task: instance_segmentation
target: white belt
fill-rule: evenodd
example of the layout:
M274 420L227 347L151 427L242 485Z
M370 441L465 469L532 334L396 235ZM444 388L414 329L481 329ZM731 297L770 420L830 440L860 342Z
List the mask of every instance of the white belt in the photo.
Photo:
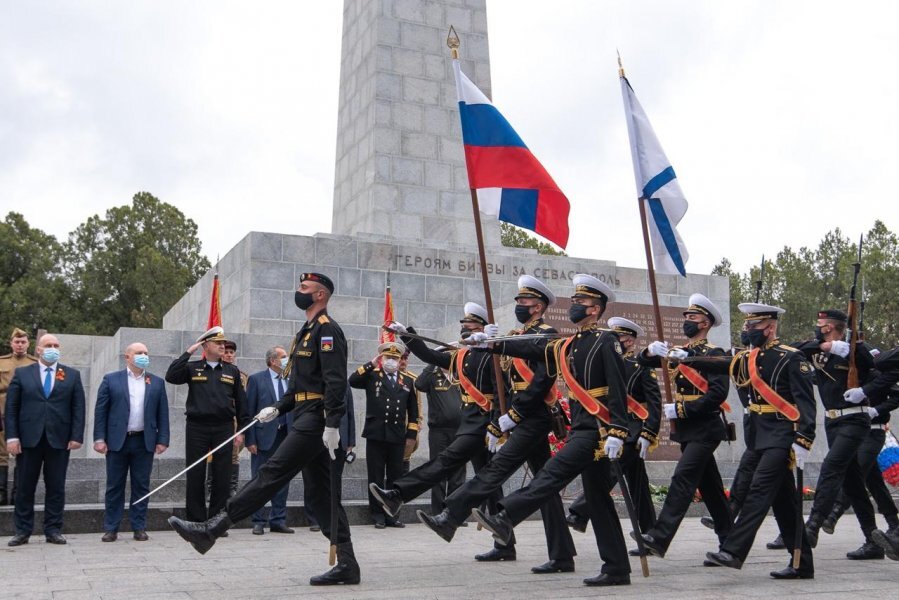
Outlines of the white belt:
M867 413L867 407L863 406L854 406L850 408L826 410L825 413L825 417L832 419L850 414L857 413Z

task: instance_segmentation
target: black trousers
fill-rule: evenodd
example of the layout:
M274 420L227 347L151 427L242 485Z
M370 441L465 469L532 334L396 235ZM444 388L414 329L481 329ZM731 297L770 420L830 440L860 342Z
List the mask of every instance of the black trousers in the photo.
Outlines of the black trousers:
M715 523L715 532L722 542L731 529L732 519L730 508L723 490L723 483L715 461L714 452L720 443L719 441L692 441L681 444L681 456L677 464L669 487L669 491L655 525L648 532L663 549L668 549L695 495L695 490L699 489L701 496Z
M603 562L602 573L613 575L627 575L631 571L621 526L611 494L611 465L607 458L595 459L602 445L598 432L573 431L565 444L535 475L529 485L516 491L500 501L499 505L516 525L538 509L559 492L578 475L582 476L590 520L592 524L600 556Z
M863 478L867 489L876 502L878 511L886 517L895 518L899 512L885 483L877 463L877 458L885 441L886 431L879 429L872 429L860 446L857 453L857 460L858 468ZM866 494L863 500L858 496L850 497L849 490L845 490L848 484L845 480L838 502L845 507L851 505L854 510L860 526L866 537L876 528L876 521L873 506Z
M870 421L862 415L851 416L825 420L825 430L829 449L822 463L809 520L820 524L830 513L842 489L853 503L861 503L867 500L867 493L863 474L856 468L858 451L870 431Z
M201 463L186 473L186 515L188 521L204 521L221 511L224 507L230 491L232 456L232 447L227 445L213 454L211 463L206 466L212 474L211 487L208 511L205 499L205 487L206 471ZM186 423L185 454L185 466L190 465L234 434L234 421L226 421L219 423L199 423L189 420Z
M446 503L450 518L456 525L464 522L473 509L489 499L518 468L526 462L532 474L536 475L549 459L551 455L547 438L551 425L550 420L538 418L527 418L513 430L508 439L492 457L487 465L480 469L474 477L446 498ZM540 508L547 543L548 555L551 560L571 560L577 553L566 521L561 496L557 493L549 496Z
M445 480L433 486L431 490L431 514L437 514L445 508L445 497L451 494L465 482L466 471L464 466L458 469ZM429 459L432 460L452 443L457 428L444 428L430 427L428 433Z
M379 487L389 489L393 487L393 482L403 474L403 465L404 443L395 443L366 439L366 457L367 475L369 484L374 483ZM386 516L381 505L369 491L368 496L371 515L375 521L384 522Z
M730 502L734 513L739 512L747 497L754 473L760 459L760 454L754 450L746 449L741 457L740 461L731 485L730 494ZM736 513L732 516L736 519Z
M291 428L286 437L272 457L260 467L256 475L249 482L227 501L226 510L231 521L236 522L249 516L262 507L270 500L294 477L303 469L305 486L310 486L310 505L324 536L330 539L331 529L331 493L337 494L336 503L338 513L336 543L350 542L350 531L346 515L341 503L342 490L340 485L332 491L331 480L331 468L336 469L337 482L341 481L345 456L343 448L336 451L336 460L332 461L322 441L322 429L301 432Z
M801 518L794 479L789 468L790 450L779 448L758 450L759 460L744 504L729 534L720 548L744 562L748 555L758 530L771 508L789 555L792 556L797 525ZM814 572L814 567L811 549L802 526L802 540L800 564L799 569L804 572Z
M412 470L393 482L393 488L399 491L404 502L408 502L416 498L438 483L446 479L459 468L463 468L470 461L477 473L490 461L490 454L486 448L484 435L465 434L458 435L446 449L428 462ZM486 510L493 515L498 511L497 503L502 497L502 488L500 487L492 492L486 503ZM514 538L507 547L514 546ZM494 547L502 547L497 541Z
M641 532L645 532L652 528L656 520L656 515L644 461L640 458L636 443L629 442L624 445L619 460L619 464L624 474L633 502ZM588 511L585 494L581 493L570 506L569 511L581 518L588 518ZM613 472L613 488L617 479Z
M35 494L39 477L43 471L45 490L45 505L43 531L45 535L62 533L65 502L65 484L70 451L66 449L57 449L50 446L44 434L36 446L22 448L22 452L16 458L16 485L14 522L17 535L31 535L34 527L34 516Z

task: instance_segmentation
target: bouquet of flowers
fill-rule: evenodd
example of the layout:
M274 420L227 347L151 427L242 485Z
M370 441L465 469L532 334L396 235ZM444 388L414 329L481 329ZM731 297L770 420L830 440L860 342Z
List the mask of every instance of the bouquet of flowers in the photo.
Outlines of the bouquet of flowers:
M899 486L899 444L891 431L887 434L884 446L878 456L878 465L882 473L884 481L894 487Z

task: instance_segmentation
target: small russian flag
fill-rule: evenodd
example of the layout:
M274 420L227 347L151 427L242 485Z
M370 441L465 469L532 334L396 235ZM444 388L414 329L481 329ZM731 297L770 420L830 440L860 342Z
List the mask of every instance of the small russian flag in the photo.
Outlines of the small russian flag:
M899 485L899 446L896 441L891 432L888 432L885 445L878 456L878 465L882 473L885 482L895 487Z
M465 155L470 187L476 190L481 212L498 217L503 221L532 231L565 249L569 236L568 219L570 208L568 200L548 173L505 119L482 92L463 74L458 60L453 60L459 104Z

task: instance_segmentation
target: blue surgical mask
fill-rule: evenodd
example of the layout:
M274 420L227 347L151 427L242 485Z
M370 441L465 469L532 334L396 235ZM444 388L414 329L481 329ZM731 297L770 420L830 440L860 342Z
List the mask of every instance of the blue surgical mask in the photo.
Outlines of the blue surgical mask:
M145 369L149 367L150 363L150 357L146 354L136 354L133 360L135 366L141 369Z
M286 368L288 368L287 367L289 363L289 357L284 357L280 359L280 366L282 370Z
M43 350L42 357L45 363L52 364L58 362L60 358L60 351L56 348L45 348Z

